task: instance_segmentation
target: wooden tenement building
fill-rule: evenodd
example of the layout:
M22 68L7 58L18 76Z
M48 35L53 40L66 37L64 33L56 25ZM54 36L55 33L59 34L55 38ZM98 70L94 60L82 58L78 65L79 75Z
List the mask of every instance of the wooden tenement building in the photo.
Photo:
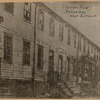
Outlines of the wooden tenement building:
M69 83L78 84L85 88L83 90L88 87L92 84L91 86L94 87L97 85L99 78L100 56L100 47L99 47L90 40L71 25L60 16L58 15L48 7L47 7L45 3L40 3L25 2L21 3L0 3L0 58L0 83L2 88L3 86L8 88L11 93L16 96L19 95L23 96L21 95L23 94L22 89L27 94L32 92L33 87L36 94L41 93L51 88L56 85L60 82ZM31 92L26 92L29 91Z

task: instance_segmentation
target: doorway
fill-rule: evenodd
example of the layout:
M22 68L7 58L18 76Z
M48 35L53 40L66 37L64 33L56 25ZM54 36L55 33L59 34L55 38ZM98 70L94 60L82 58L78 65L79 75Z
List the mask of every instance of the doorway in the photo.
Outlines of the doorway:
M61 55L59 55L58 65L59 67L58 66L59 70L59 81L62 81L62 74L63 68L62 70L63 66L63 56Z

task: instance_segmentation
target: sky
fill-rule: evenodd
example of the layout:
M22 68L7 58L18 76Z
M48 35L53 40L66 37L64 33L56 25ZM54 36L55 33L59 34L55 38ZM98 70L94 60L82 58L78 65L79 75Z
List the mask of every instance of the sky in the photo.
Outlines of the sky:
M51 2L47 3L49 2L44 2L44 4L45 4L58 14L58 15L62 17L69 23L82 33L84 35L92 41L97 45L100 47L100 2Z

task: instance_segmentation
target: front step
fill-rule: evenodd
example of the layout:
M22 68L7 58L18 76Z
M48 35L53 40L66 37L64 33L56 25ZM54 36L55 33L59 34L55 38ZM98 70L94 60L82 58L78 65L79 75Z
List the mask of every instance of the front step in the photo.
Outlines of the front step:
M65 85L66 84L62 84L61 86L63 90L67 95L72 96L72 94L69 90Z
M5 97L11 97L11 95L12 95L8 86L6 85L8 85L6 81L0 81L0 98L3 97L7 98Z
M3 97L11 97L12 96L11 93L0 93L0 98Z
M3 97L11 97L12 95L8 88L2 87L0 87L0 98Z
M5 87L0 87L0 93L4 93L9 92L9 89Z
M54 87L54 91L52 88L53 92L53 94L56 95L57 95L57 93L59 94L60 92L60 95L64 96L61 98L72 98L73 96L71 92L69 90L65 85L64 83L59 82L57 85L57 87ZM52 93L51 91L50 96ZM56 94L55 94L55 93L56 93Z
M67 84L66 84L70 91L75 95L80 95L81 90L79 85L73 84L68 82Z

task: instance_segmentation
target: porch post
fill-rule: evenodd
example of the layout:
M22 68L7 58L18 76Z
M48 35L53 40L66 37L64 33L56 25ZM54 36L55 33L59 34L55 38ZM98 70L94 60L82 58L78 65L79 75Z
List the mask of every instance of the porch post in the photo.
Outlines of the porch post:
M0 42L1 42L0 49L0 78L1 76L1 65L2 53L2 39ZM0 25L2 21L3 23L4 21L4 20L3 16L0 16ZM3 38L1 37L0 37L1 39Z

